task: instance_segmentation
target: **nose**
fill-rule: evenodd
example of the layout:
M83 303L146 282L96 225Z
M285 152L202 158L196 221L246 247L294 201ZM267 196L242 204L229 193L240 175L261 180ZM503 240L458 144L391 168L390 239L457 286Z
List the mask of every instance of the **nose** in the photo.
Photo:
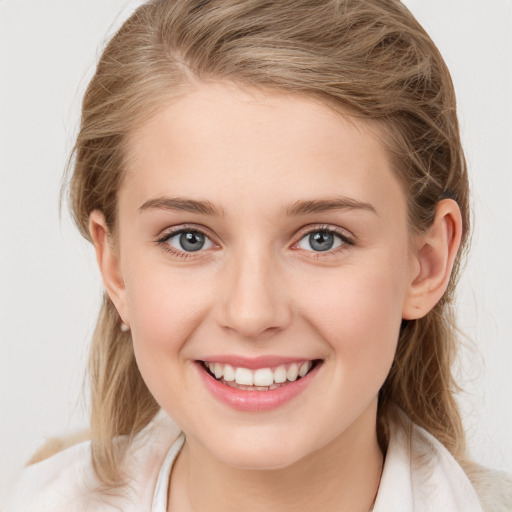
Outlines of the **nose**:
M241 339L251 339L266 338L284 329L290 323L292 314L283 277L276 262L266 254L261 254L261 250L256 249L248 250L244 254L231 260L222 271L223 279L222 294L218 303L218 320L221 327L236 333Z

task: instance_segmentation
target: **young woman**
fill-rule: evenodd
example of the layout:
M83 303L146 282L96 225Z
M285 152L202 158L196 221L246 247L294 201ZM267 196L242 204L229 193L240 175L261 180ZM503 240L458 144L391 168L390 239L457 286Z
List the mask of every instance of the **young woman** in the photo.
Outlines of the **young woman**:
M457 343L451 306L461 255L469 230L468 183L449 72L432 41L403 5L395 0L171 1L150 1L136 11L107 45L85 95L70 187L71 204L79 230L94 244L106 292L91 351L90 368L92 388L91 438L28 468L12 510L150 510L154 511L307 510L337 511L442 510L456 511L509 510L511 502L510 478L472 466L466 459L464 438L451 369Z

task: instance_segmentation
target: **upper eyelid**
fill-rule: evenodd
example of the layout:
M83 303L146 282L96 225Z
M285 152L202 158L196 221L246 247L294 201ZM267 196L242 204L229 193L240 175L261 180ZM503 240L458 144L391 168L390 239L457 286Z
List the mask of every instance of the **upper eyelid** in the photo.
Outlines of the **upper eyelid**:
M178 234L185 232L197 232L202 234L213 242L215 243L213 239L219 237L215 237L210 234L209 230L203 227L191 224L184 224L186 225L175 226L166 228L160 232L157 236L157 240L160 241L168 239Z
M156 245L161 246L166 251L172 253L174 257L187 258L195 258L209 256L208 251L219 247L218 243L214 241L204 228L198 228L197 226L187 225L183 225L179 226L174 226L162 230L155 240ZM173 247L169 241L176 236L185 232L194 232L202 234L206 238L208 239L213 247L210 247L205 250L202 248L195 251L188 251Z
M351 243L355 243L356 238L347 230L338 226L327 224L311 224L301 228L294 237L294 242L292 242L291 246L295 245L307 235L319 231L327 231L336 234L346 241ZM217 245L221 245L223 244L215 240L221 239L217 235L213 236L210 234L210 230L203 226L192 224L186 224L182 225L169 227L161 231L161 232L157 237L157 242L163 242L180 233L189 231L201 233L213 243Z
M182 256L188 258L196 258L208 255L210 250L214 250L219 248L219 244L203 229L193 226L177 226L164 229L155 239L155 243L166 251L173 253L176 256ZM194 232L201 233L205 238L209 240L211 247L207 247L206 249L202 248L196 251L188 251L173 247L170 241L173 238L183 232Z
M336 226L330 225L309 225L300 230L299 232L297 241L299 241L305 236L312 233L320 231L325 231L336 234L344 239L350 240L352 243L355 242L355 236L351 234L348 230Z

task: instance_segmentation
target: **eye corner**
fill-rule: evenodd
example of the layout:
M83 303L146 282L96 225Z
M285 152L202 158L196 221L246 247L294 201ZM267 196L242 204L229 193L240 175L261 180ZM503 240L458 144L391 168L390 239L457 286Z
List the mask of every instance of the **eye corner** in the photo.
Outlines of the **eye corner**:
M212 239L213 237L197 226L181 225L169 228L161 232L156 238L155 243L167 252L173 255L184 259L188 257L202 256L206 253L212 250L216 250L220 249L220 245Z
M299 232L297 236L297 240L291 245L290 249L303 251L310 254L316 258L337 254L339 252L345 250L349 247L355 245L354 237L346 233L345 231L331 225L315 225L313 226L308 226ZM312 239L314 234L319 235L316 240Z

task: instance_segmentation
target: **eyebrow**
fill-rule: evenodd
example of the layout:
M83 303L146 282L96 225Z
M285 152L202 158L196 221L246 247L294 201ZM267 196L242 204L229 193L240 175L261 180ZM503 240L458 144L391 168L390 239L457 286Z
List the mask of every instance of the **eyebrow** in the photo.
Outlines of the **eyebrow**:
M309 200L304 200L298 201L285 208L285 214L289 216L307 215L307 214L331 211L336 210L366 210L378 215L376 209L369 203L346 197L336 197L332 198Z
M345 197L336 197L334 198L308 200L300 200L284 208L284 214L288 216L297 216L336 210L363 210L372 212L377 214L375 208L369 203ZM141 213L148 210L159 209L174 211L181 211L219 217L225 217L226 213L222 208L215 205L209 201L201 200L196 200L179 197L158 197L147 201L138 209Z
M158 197L160 198L151 199L145 202L139 209L141 213L148 210L157 209L161 209L175 211L181 211L221 217L225 216L225 211L221 208L216 206L209 201L203 201L177 197Z

